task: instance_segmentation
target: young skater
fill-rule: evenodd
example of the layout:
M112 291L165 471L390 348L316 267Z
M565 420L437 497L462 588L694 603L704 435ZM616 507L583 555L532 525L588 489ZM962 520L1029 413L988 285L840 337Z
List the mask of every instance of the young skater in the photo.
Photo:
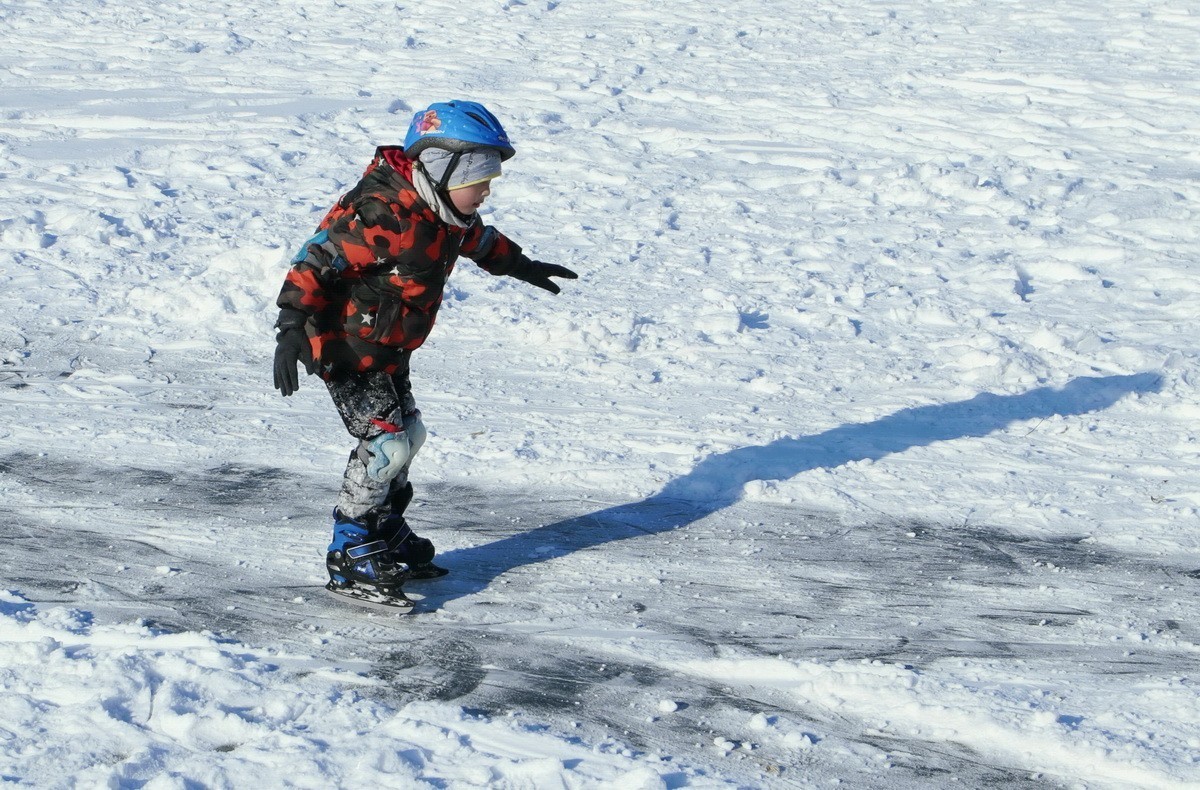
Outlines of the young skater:
M408 478L409 465L427 437L410 385L408 360L432 330L446 281L461 254L491 274L514 277L557 294L561 290L551 277L575 279L577 275L566 267L530 260L517 244L481 220L477 211L489 195L492 181L515 151L496 116L474 101L436 103L414 115L402 146L380 146L359 183L338 200L294 258L277 301L280 311L274 367L275 386L287 397L299 388L298 362L323 379L348 432L359 442L350 454L333 517L333 536L327 552L328 591L362 602L402 608L413 606L401 589L406 580L438 577L448 572L434 564L434 544L414 534L403 515L414 494Z

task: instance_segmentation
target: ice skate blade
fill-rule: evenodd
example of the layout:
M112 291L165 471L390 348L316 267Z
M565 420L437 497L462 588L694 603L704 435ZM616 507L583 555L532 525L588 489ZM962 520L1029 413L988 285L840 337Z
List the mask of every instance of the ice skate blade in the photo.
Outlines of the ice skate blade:
M390 595L364 587L339 587L330 582L325 586L325 590L331 595L343 601L378 611L399 614L404 614L412 611L415 603L400 591Z

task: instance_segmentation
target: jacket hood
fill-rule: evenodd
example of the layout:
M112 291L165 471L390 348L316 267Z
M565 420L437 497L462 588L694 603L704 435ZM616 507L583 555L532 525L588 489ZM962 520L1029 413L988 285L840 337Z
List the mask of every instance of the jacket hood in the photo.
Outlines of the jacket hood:
M402 148L398 146L381 146L377 148L376 155L377 160L385 162L408 181L412 182L412 172L414 161L406 156Z

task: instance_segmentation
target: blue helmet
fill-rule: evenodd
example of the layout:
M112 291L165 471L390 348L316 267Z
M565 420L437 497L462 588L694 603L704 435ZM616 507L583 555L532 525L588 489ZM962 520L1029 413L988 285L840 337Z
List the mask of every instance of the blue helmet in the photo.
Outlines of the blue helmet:
M493 148L499 151L503 161L515 156L515 151L498 119L481 104L471 101L455 100L442 103L435 103L414 115L404 141L404 154L414 160L424 148L437 147L456 152L461 152L483 147Z

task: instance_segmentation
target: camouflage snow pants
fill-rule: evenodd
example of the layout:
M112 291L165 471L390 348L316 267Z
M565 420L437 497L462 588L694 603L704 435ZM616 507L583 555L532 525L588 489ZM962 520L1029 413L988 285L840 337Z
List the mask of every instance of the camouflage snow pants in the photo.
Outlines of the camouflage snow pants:
M352 374L326 384L332 399L349 433L360 441L350 454L336 508L345 516L373 527L378 519L389 514L395 508L402 511L411 496L407 465L394 480L378 482L367 475L367 465L370 459L367 443L384 432L374 424L374 420L400 425L405 417L418 413L407 371L393 375L380 372Z

